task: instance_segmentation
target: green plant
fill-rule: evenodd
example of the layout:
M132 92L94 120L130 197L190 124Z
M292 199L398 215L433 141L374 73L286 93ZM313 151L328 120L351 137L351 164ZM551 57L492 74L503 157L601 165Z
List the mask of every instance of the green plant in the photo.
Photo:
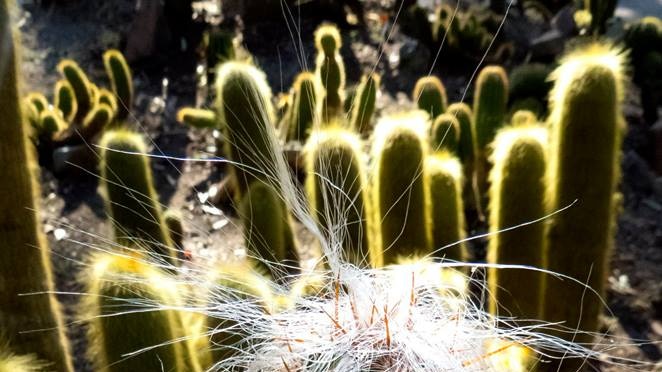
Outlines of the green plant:
M489 192L489 224L490 234L487 251L487 261L491 264L512 264L527 265L537 268L543 267L543 249L544 227L543 223L535 223L507 231L503 230L541 218L546 214L544 201L546 188L545 179L546 166L547 130L534 122L504 128L498 132L493 145L492 161L493 165L490 175L491 184ZM520 320L540 319L539 311L542 298L541 288L542 274L538 271L519 269L507 269L491 267L488 271L488 282L491 295L490 312L496 315L504 313Z
M0 137L3 141L0 151L0 161L4 165L0 171L3 181L0 185L0 244L3 253L0 262L0 328L15 352L22 354L35 353L38 358L50 362L59 371L73 371L58 302L54 294L55 290L51 265L50 250L42 233L43 229L39 221L39 186L35 179L35 172L38 168L28 138L28 124L23 115L23 104L19 94L18 44L15 38L10 11L16 5L11 0L0 0L0 43L3 47L2 58L3 62L0 66L0 119ZM37 295L21 296L30 293L40 293ZM48 330L40 332L25 332L37 330Z
M234 44L234 33L217 27L213 28L204 34L204 43L206 50L207 67L209 71L213 71L221 63L222 63L236 59L236 52Z
M185 107L180 109L177 113L177 121L184 124L197 128L218 128L219 126L217 115L214 111L206 109L202 109L189 107Z
M372 128L371 123L374 112L378 92L380 88L380 76L375 72L362 76L361 81L356 92L351 115L351 126L356 133L367 134Z
M105 68L111 82L112 90L117 98L117 110L116 115L117 119L121 121L126 119L130 113L133 103L133 84L131 71L123 55L117 50L112 49L107 51L103 54L103 60Z
M429 179L428 183L430 200L432 235L432 248L435 252L435 256L457 261L467 262L469 257L465 244L460 242L465 236L465 221L462 197L462 166L456 157L447 151L441 151L427 157L425 161L426 173Z
M344 64L339 52L341 47L341 39L339 30L335 25L329 24L323 24L316 29L315 34L315 44L317 49L316 66L316 73L324 89L323 94L318 105L321 120L327 122L332 119L343 114L343 108L345 81L345 73Z
M445 88L440 79L434 76L427 76L419 79L416 84L412 94L412 100L417 103L418 108L429 114L430 120L434 120L438 116L445 112L447 107L447 100Z
M292 140L305 141L308 137L315 123L315 119L317 99L317 82L315 79L315 75L309 72L302 72L296 78L292 88L292 102L287 111L286 115L288 138Z
M487 66L481 70L476 81L473 107L474 111L473 123L474 127L475 143L474 151L475 159L475 190L477 194L477 203L481 211L486 204L485 196L487 192L489 168L488 162L489 150L488 146L493 140L497 131L504 125L508 95L508 80L505 72L501 66Z
M66 122L72 122L76 114L77 110L77 103L72 86L67 80L59 80L56 84L54 90L54 106L60 110L62 114L63 118Z
M181 252L185 251L184 250L183 246L184 233L183 222L181 214L177 211L169 209L164 212L164 221L168 230L170 238L173 243L174 248Z
M388 265L395 263L399 256L424 255L430 252L431 246L428 200L428 179L425 172L424 161L428 151L427 140L428 127L425 116L418 111L410 114L381 119L376 128L372 151L374 161L372 190L373 196L374 220L379 229L377 248L383 254L383 264Z
M101 189L105 200L106 212L113 223L115 240L120 247L135 250L148 250L158 261L167 262L173 265L176 261L176 254L165 224L159 199L153 184L152 175L145 143L141 135L125 130L114 130L106 132L100 141L100 163Z
M360 138L352 132L335 127L314 132L305 146L306 162L306 189L310 208L329 244L338 244L343 250L346 261L358 266L365 266L375 261L371 250L370 239L368 195L365 190L366 185L364 161L361 149L362 145ZM330 240L338 237L343 237L337 242Z
M528 99L534 99L539 103L542 109L547 102L547 97L552 87L552 83L549 79L550 68L546 65L538 63L522 64L514 68L509 75L509 102L511 106L516 102Z
M110 253L97 255L93 260L87 280L89 297L84 305L83 319L89 321L87 338L89 347L88 352L89 358L94 362L95 370L104 372L125 371L189 371L186 361L190 356L186 355L185 342L177 339L183 336L183 326L180 313L166 307L182 305L176 283L161 272L144 261L141 255L119 255ZM126 356L137 351L142 352Z
M445 149L456 154L458 153L459 141L461 134L460 124L455 115L447 114L442 114L437 116L433 123L431 133L431 149L434 151Z
M105 104L110 107L114 117L118 109L117 104L117 100L112 92L105 88L101 88L98 93L96 97L96 104Z
M511 126L520 126L528 124L534 124L538 122L537 116L532 111L526 110L518 110L512 115L511 122Z
M70 84L73 89L78 108L74 117L74 121L82 121L91 109L94 103L94 92L91 86L93 86L84 72L75 61L68 59L64 59L58 64L57 69L60 73Z
M594 42L578 49L565 56L553 74L555 82L550 101L551 155L547 182L548 188L548 211L557 211L577 201L576 205L552 217L549 222L544 251L546 266L551 271L568 275L595 290L597 294L588 292L583 285L547 277L544 295L543 319L554 322L561 321L568 327L590 332L599 332L598 318L602 308L601 298L604 294L611 248L613 244L616 210L615 197L620 174L619 162L624 120L620 111L624 92L623 83L624 76L623 55L609 44ZM557 336L580 342L591 342L592 336L586 333L561 333Z
M46 370L48 363L38 360L33 354L21 355L17 355L12 352L7 344L0 344L0 372L38 372Z

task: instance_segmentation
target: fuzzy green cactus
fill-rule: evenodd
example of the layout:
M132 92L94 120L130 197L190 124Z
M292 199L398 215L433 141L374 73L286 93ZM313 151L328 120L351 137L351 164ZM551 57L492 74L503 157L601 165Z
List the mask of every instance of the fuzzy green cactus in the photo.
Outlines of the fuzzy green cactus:
M95 366L95 371L109 372L120 371L168 371L179 372L189 371L186 361L189 357L186 352L185 342L177 339L183 336L181 314L174 310L164 309L165 306L182 306L177 285L174 281L145 261L141 255L133 255L99 254L93 261L86 279L89 295L84 306L83 319L89 322L88 335L88 354ZM131 356L126 355L150 347L156 347Z
M511 126L519 126L529 124L535 124L538 120L536 115L532 111L526 110L517 110L513 115L511 119Z
M57 69L62 76L68 81L73 89L78 108L74 117L74 120L79 122L83 120L93 106L94 100L94 92L91 84L86 75L75 61L68 59L64 59L58 64Z
M133 84L131 71L122 53L115 49L106 51L103 55L103 60L106 71L110 79L113 92L117 98L117 119L122 120L126 119L130 113L133 102Z
M339 30L335 25L329 24L322 24L315 32L315 44L317 49L316 68L316 73L324 89L323 95L321 96L318 104L320 117L322 121L326 122L343 114L344 91L345 85L345 71L343 61L339 52L341 47L341 38Z
M458 153L459 141L461 134L461 130L459 121L454 115L448 114L442 114L437 116L433 123L431 131L431 148L434 152L442 149L446 149L456 154Z
M153 184L149 159L146 155L146 146L141 135L124 130L106 131L100 142L101 153L100 161L101 188L103 192L106 206L106 212L113 223L115 239L119 246L135 250L147 250L161 262L174 264L176 259L176 253L174 249L164 221L159 199Z
M445 88L440 79L434 76L427 76L421 78L417 81L412 94L412 100L417 103L418 108L428 113L432 121L438 116L445 112L447 107L447 98Z
M214 111L206 109L201 109L189 107L185 107L180 109L177 113L177 121L184 124L197 128L218 128L218 122L216 113Z
M662 102L662 66L662 19L651 16L647 16L632 24L627 28L624 40L627 46L630 50L630 57L633 69L632 79L640 88L640 99L644 113L644 117L647 122L652 124L656 122L658 118L658 108Z
M48 140L52 139L54 135L66 129L67 128L67 124L62 117L60 110L53 108L47 108L40 113L39 118L39 133L42 138Z
M37 372L46 370L48 367L48 363L37 359L34 354L17 355L12 352L7 344L0 343L0 372Z
M383 265L394 264L399 256L425 255L431 251L430 222L429 208L425 208L429 198L424 162L428 149L427 140L428 126L425 115L421 112L414 112L410 114L384 118L377 124L372 150L374 165L373 185L372 189L375 224L380 227L379 240L376 244L377 249L383 253Z
M287 129L289 140L305 141L308 137L315 124L315 119L317 100L317 94L318 90L315 75L309 72L302 72L296 78L292 88L292 102L288 109L287 115L288 127Z
M10 11L15 5L12 0L0 0L0 44L3 48L0 70L0 119L0 136L4 143L0 147L1 177L3 181L0 185L0 244L3 253L0 262L0 328L15 352L21 354L35 354L40 359L52 363L52 368L66 372L73 371L68 343L64 335L63 323L58 303L54 293L54 280L51 267L50 250L42 233L43 229L39 221L39 188L34 172L38 169L28 137L28 124L22 113L23 106L19 91L19 74L14 29L15 22L10 18ZM37 295L21 296L28 293L41 293Z
M77 103L75 95L72 87L70 83L66 80L59 80L56 84L54 90L54 106L60 110L62 114L64 120L68 122L72 122L76 114L77 110Z
M117 104L117 100L114 93L104 88L100 88L96 98L96 104L107 104L112 110L114 116L118 109Z
M468 253L464 243L458 242L465 238L465 221L462 197L462 186L463 180L462 167L458 159L448 151L442 151L432 155L428 156L425 161L426 172L429 179L428 183L430 199L432 235L432 247L435 252L435 256L453 260L466 262L468 258ZM451 243L456 245L448 247Z
M566 327L591 332L599 332L599 317L603 308L600 296L604 296L610 253L613 245L616 208L615 198L620 174L620 147L622 140L624 120L621 112L624 72L623 55L611 45L596 42L576 50L565 56L553 74L555 82L550 101L551 155L548 176L547 211L556 211L577 201L576 205L552 217L546 232L545 256L548 269L574 278L587 285L599 294L589 293L584 286L550 277L545 279L546 287L544 294L543 319L554 322L562 321ZM561 337L580 342L591 342L592 338L588 333L561 333Z
M542 110L547 102L547 97L552 87L552 83L548 79L551 68L546 65L538 63L532 63L530 64L524 64L513 68L509 76L509 103L511 106L517 102L529 99L533 99L539 103Z
M306 189L310 207L320 226L323 233L329 238L341 236L341 241L337 242L342 247L346 261L359 266L366 266L375 260L371 256L369 216L368 196L365 189L366 185L364 161L361 150L362 144L358 136L349 131L333 127L313 133L305 147L307 175Z
M29 93L25 98L25 101L33 105L38 113L40 113L44 110L48 108L49 104L47 99L43 94L36 92L31 92L33 93Z
M475 157L475 177L474 182L478 205L482 210L487 204L485 199L488 186L488 176L490 167L488 163L489 151L489 145L493 140L496 133L505 123L506 107L508 96L508 81L507 76L503 68L499 66L487 66L479 73L475 87L474 102L473 107L474 111L473 130L475 137L474 151Z
M546 214L544 205L545 191L547 132L545 128L534 123L505 128L499 131L493 145L494 149L492 156L493 165L490 175L491 184L489 192L489 227L492 234L489 238L487 260L491 264L518 264L541 268L543 264L543 248L544 226L541 222L507 231L502 230L541 218ZM490 268L488 284L493 299L490 303L490 312L495 315L504 314L521 319L539 319L542 274L536 271L494 268Z
M177 211L169 209L164 212L164 221L169 232L170 237L174 247L180 252L184 250L183 247L184 247L183 243L184 235L183 220L181 214Z
M380 88L380 76L375 72L362 76L360 84L359 84L353 104L351 116L351 125L354 130L355 131L362 134L368 134L372 128L371 124L373 115L375 110L375 106L378 92Z
M234 43L234 33L217 27L214 27L204 35L204 44L206 48L206 53L207 67L209 71L213 71L217 66L220 63L233 60L236 58L236 53Z

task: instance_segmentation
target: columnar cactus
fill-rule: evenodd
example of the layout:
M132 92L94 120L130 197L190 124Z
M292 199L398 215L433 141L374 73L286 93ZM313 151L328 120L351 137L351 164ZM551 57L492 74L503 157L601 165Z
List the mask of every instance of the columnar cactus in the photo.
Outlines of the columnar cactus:
M487 66L481 70L477 79L473 105L474 115L473 123L474 127L473 133L475 137L474 153L475 157L475 177L474 182L478 205L481 209L485 207L486 203L485 197L487 192L489 168L488 159L489 155L488 146L492 141L498 129L504 125L508 95L508 80L505 72L501 66Z
M184 245L183 246L184 232L183 223L181 214L177 211L169 209L164 212L164 221L169 232L170 237L174 247L182 253Z
M38 358L51 363L51 367L59 371L73 372L68 343L64 336L62 319L58 303L55 297L50 252L39 221L39 187L33 172L38 169L28 138L28 128L22 112L23 107L19 92L19 73L15 38L10 11L16 5L10 0L0 0L0 44L3 48L0 70L0 135L4 143L0 147L1 177L3 181L0 185L0 245L2 252L0 263L0 328L15 352L21 354L35 354ZM28 293L41 293L37 295L21 296Z
M544 202L546 188L545 183L547 136L546 129L534 123L501 129L494 140L492 157L493 165L490 175L489 229L492 234L489 238L487 259L490 264L518 264L541 268L543 264L543 248L544 226L541 222L506 231L502 230L541 218L546 214ZM533 270L490 268L488 284L494 300L490 302L490 312L496 315L505 314L521 319L539 319L542 273Z
M176 254L165 224L159 199L153 184L152 175L149 163L149 159L146 155L146 146L141 135L124 130L107 131L100 141L101 155L100 173L101 177L101 188L104 195L107 214L113 223L115 239L119 246L135 250L147 250L161 262L175 264Z
M610 254L614 239L617 185L620 177L619 162L624 120L621 112L624 72L623 56L609 44L594 43L567 54L553 74L555 82L550 101L551 145L548 185L548 211L556 211L578 201L576 205L552 217L546 232L545 259L549 270L570 276L586 284L600 295L604 295ZM568 327L590 332L599 332L598 318L602 308L601 298L587 291L584 286L547 277L544 295L543 319L554 322L561 321ZM586 333L558 335L581 342L591 342L592 337Z
M432 121L439 115L445 112L447 107L447 98L445 88L440 79L434 76L427 76L421 78L417 81L412 94L412 100L417 103L418 108L428 113Z
M453 260L466 262L469 258L467 250L464 243L458 242L465 238L465 221L462 197L462 186L463 180L462 167L457 158L447 151L441 151L426 158L425 162L430 198L432 237L432 248L435 252L435 256ZM448 247L451 243L456 245Z
M372 128L371 124L376 102L377 96L380 86L380 76L374 72L363 76L359 85L353 103L351 118L351 125L354 131L358 133L365 134L369 133Z
M117 50L112 49L105 52L103 56L103 60L106 71L110 79L113 92L117 98L117 113L116 115L118 120L123 120L127 118L131 110L133 102L133 84L131 71L123 55Z
M100 88L96 98L96 104L105 104L109 106L112 110L114 116L116 114L118 109L117 104L117 100L114 93L104 88Z
M288 106L287 115L288 126L286 129L288 132L288 139L300 141L305 141L313 128L315 121L318 88L315 75L309 72L302 72L296 78L292 90L292 103Z
M342 237L341 241L332 243L340 244L344 252L344 260L359 266L365 266L375 261L371 256L369 217L368 195L365 190L366 185L364 161L361 149L362 144L358 136L349 131L338 128L330 128L313 133L305 147L307 175L306 189L311 211L316 218L324 234L330 239L334 237Z
M54 106L60 110L62 114L64 120L68 122L72 122L76 114L77 110L77 103L75 95L72 87L70 83L66 80L59 80L56 84L54 90Z
M427 139L428 125L422 111L383 119L377 124L372 150L374 162L374 170L372 191L373 195L374 221L380 230L376 246L383 254L383 264L394 264L399 256L424 255L431 251L431 243L429 223L430 219L428 204L429 196L424 161L428 151Z
M442 114L437 116L433 123L431 131L431 149L434 151L445 149L456 154L458 153L458 143L461 136L461 130L459 121L454 115L448 114Z
M537 118L535 114L531 111L525 110L517 110L513 115L511 119L511 126L519 126L529 124L534 124L537 122Z
M542 109L547 102L547 97L552 86L548 78L551 68L543 64L535 63L525 64L515 67L511 72L509 76L509 102L510 106L520 106L525 104L529 101L537 102ZM542 112L537 112L537 114L542 114ZM530 102L528 105L532 105Z
M180 108L177 114L177 121L184 124L197 128L218 128L218 121L217 116L215 112L211 110L188 107Z
M339 52L341 47L341 37L339 31L335 25L329 24L322 24L315 32L315 44L317 49L316 68L316 74L320 80L324 90L323 94L320 98L318 105L321 120L327 121L343 114L343 108L345 81L345 73L344 64Z
M60 73L70 84L73 89L75 95L78 108L75 115L74 120L79 122L82 121L92 107L94 102L92 89L90 88L92 85L83 71L75 61L68 59L64 59L58 64L57 69Z
M186 354L185 342L177 339L183 336L181 314L174 310L163 308L169 306L182 306L176 283L161 272L144 261L142 256L111 254L100 254L94 259L87 279L88 285L88 295L83 319L89 321L88 336L88 353L95 366L96 371L110 372L119 371L190 371L185 360L191 356ZM151 347L155 347L130 356L126 355Z

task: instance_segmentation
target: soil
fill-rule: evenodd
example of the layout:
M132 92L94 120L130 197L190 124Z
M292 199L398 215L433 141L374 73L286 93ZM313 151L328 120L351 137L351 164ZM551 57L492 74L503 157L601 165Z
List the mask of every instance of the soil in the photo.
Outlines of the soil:
M641 118L636 87L630 87L625 112L629 127L624 147L622 192L623 210L619 218L607 299L611 313L604 316L605 332L618 345L628 344L613 351L617 355L658 365L660 371L662 332L662 197L660 178L653 175L647 162L652 158L652 142L649 126ZM133 15L134 0L116 0L111 2L67 2L63 5L46 8L25 1L18 17L22 33L23 57L22 69L26 91L35 90L52 97L52 88L58 76L54 66L64 57L76 59L96 84L109 86L100 57L104 50L122 45ZM98 178L94 169L55 175L49 167L41 167L42 197L41 217L51 246L58 290L64 293L85 291L79 280L91 255L112 234L105 215L103 201L98 192ZM193 261L208 263L232 259L243 252L243 243L237 219L229 206L211 207L207 200L225 172L218 163L153 158L151 164L161 202L164 206L181 211L185 221L185 249L191 253ZM215 141L208 131L187 128L175 122L175 113L179 107L194 104L196 93L194 64L177 66L177 60L151 66L149 61L134 66L134 83L137 91L133 119L135 127L150 139L152 152L176 158L205 158L214 153ZM392 63L398 47L407 40L396 31L384 46L384 54L380 55L380 38L386 33L383 27L372 22L370 29L353 28L343 31L344 44L342 52L347 68L347 82L357 82L362 72L374 68L383 72L384 88L377 105L378 112L388 113L411 105L408 96L417 77L426 73L426 66L408 66L406 70ZM312 34L316 24L303 21L300 31L302 49L293 47L292 36L282 22L266 23L258 25L244 25L243 43L266 73L274 92L286 91L302 64L314 66ZM74 346L76 371L91 371L91 366L85 356L84 328L73 324L67 328ZM451 100L460 100L472 71L443 75ZM59 294L69 321L74 321L80 296ZM628 368L603 363L603 371L620 371ZM308 242L303 227L298 226L300 237ZM381 13L377 9L369 13L378 19ZM168 81L167 94L162 94L166 77Z

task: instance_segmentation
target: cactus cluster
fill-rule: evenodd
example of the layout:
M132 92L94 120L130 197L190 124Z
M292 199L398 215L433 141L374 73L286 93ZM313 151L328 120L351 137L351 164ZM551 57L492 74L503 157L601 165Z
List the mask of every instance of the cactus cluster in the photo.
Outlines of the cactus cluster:
M316 64L316 73L323 87L323 91L318 103L318 112L322 121L326 122L334 118L342 115L344 98L345 80L345 72L344 63L339 52L342 45L341 36L336 26L329 24L323 24L315 32L315 43L317 51Z

